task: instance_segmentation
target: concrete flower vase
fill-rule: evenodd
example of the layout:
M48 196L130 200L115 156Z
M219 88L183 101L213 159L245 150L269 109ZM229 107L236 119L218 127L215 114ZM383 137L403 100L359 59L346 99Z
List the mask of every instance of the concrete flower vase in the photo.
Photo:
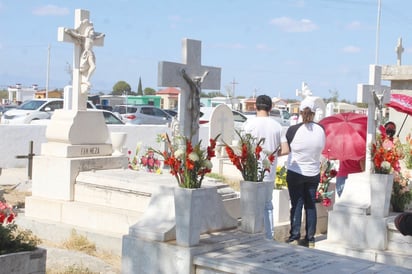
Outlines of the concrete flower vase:
M175 213L176 227L176 241L178 245L187 247L196 245L199 243L202 224L204 217L203 210L205 210L207 203L210 202L209 195L216 195L216 188L199 188L193 189L176 187L174 190Z
M112 156L123 156L124 154L122 150L127 138L127 133L123 132L111 132L110 136L111 138L112 145L113 151Z
M391 196L393 183L393 174L371 174L371 215L375 217L386 217L389 215L390 203Z
M241 225L241 230L244 232L253 234L262 232L264 227L264 207L266 196L267 183L261 182L240 181L240 196L241 218L242 218Z

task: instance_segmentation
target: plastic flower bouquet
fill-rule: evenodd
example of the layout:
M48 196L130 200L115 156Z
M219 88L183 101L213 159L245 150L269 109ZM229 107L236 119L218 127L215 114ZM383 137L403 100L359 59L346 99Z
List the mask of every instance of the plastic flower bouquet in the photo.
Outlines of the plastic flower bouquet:
M275 155L277 152L277 150L272 152L263 151L262 144L264 142L264 138L259 140L248 133L242 134L236 131L239 137L239 143L238 147L234 148L226 144L225 145L225 149L230 160L236 167L241 173L243 178L245 181L262 182L264 178L265 173L270 171L270 168L275 159Z
M148 149L146 153L146 154L141 157L140 162L141 165L146 171L154 173L161 173L161 168L160 170L161 162L161 161L155 157L155 153L152 149Z
M394 179L391 197L391 201L392 209L395 212L402 212L404 211L406 206L412 201L412 193L410 187L410 183L409 179L400 172L394 172Z
M406 168L411 169L412 169L412 142L411 133L408 133L406 137L406 143L404 146L405 162Z
M136 147L136 149L134 155L132 155L132 151L130 149L128 152L128 168L134 170L139 170L139 161L138 157L141 147L142 144L139 142Z
M384 126L381 125L379 128L380 134L377 134L375 143L372 146L371 153L372 151L372 160L374 165L374 169L375 173L382 174L390 174L394 171L400 172L400 165L399 160L404 158L403 151L401 143L397 140L387 136Z
M337 172L334 166L334 163L329 160L326 161L321 164L320 182L316 193L316 202L320 203L324 206L328 207L332 204L332 200L331 199L334 192L335 191L330 191L328 190L330 183L330 182L337 174Z
M159 150L151 149L156 153L162 156L164 160L164 165L170 167L170 172L176 179L180 187L185 188L200 188L205 174L210 173L212 168L211 160L215 155L216 141L219 135L215 138L210 140L210 144L205 150L201 146L201 141L195 145L192 144L189 138L182 136L177 136L181 142L176 142L172 143L168 135L164 135L167 146L167 151L160 152Z

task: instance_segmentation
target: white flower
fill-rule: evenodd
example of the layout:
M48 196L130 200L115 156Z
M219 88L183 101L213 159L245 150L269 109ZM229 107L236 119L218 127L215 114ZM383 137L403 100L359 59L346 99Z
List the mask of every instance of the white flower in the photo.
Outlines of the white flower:
M213 165L211 161L210 160L206 160L203 162L203 166L207 168L208 169L212 169Z
M174 154L174 157L178 159L181 159L184 154L184 150L180 149L177 149Z
M270 169L271 164L269 160L268 159L264 159L262 162L262 165L264 169Z
M194 162L199 161L199 155L197 153L193 152L191 152L188 156L189 159Z
M386 171L390 171L391 169L391 164L387 161L383 161L381 164L381 168Z

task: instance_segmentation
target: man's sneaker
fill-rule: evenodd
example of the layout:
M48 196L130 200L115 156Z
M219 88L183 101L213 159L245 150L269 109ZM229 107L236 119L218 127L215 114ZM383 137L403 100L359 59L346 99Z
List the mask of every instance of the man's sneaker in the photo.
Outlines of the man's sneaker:
M313 241L309 241L305 239L301 240L299 244L302 246L310 248L315 248L315 242Z
M289 239L285 242L291 245L299 245L299 241L297 240Z

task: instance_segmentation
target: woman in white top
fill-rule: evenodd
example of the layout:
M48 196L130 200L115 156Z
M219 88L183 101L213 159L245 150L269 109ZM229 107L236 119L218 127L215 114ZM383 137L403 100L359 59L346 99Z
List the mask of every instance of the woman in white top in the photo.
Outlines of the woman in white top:
M301 103L300 108L300 112L303 122L290 127L286 134L287 144L289 148L289 153L287 163L287 182L291 203L290 220L291 226L289 238L287 242L291 244L298 244L307 246L313 248L314 246L317 221L317 217L315 197L318 185L320 181L320 165L321 153L325 145L325 133L322 126L314 122L316 108L314 102L308 99L304 99ZM306 219L306 234L302 242L300 233L301 229L302 211L303 206L305 207Z

